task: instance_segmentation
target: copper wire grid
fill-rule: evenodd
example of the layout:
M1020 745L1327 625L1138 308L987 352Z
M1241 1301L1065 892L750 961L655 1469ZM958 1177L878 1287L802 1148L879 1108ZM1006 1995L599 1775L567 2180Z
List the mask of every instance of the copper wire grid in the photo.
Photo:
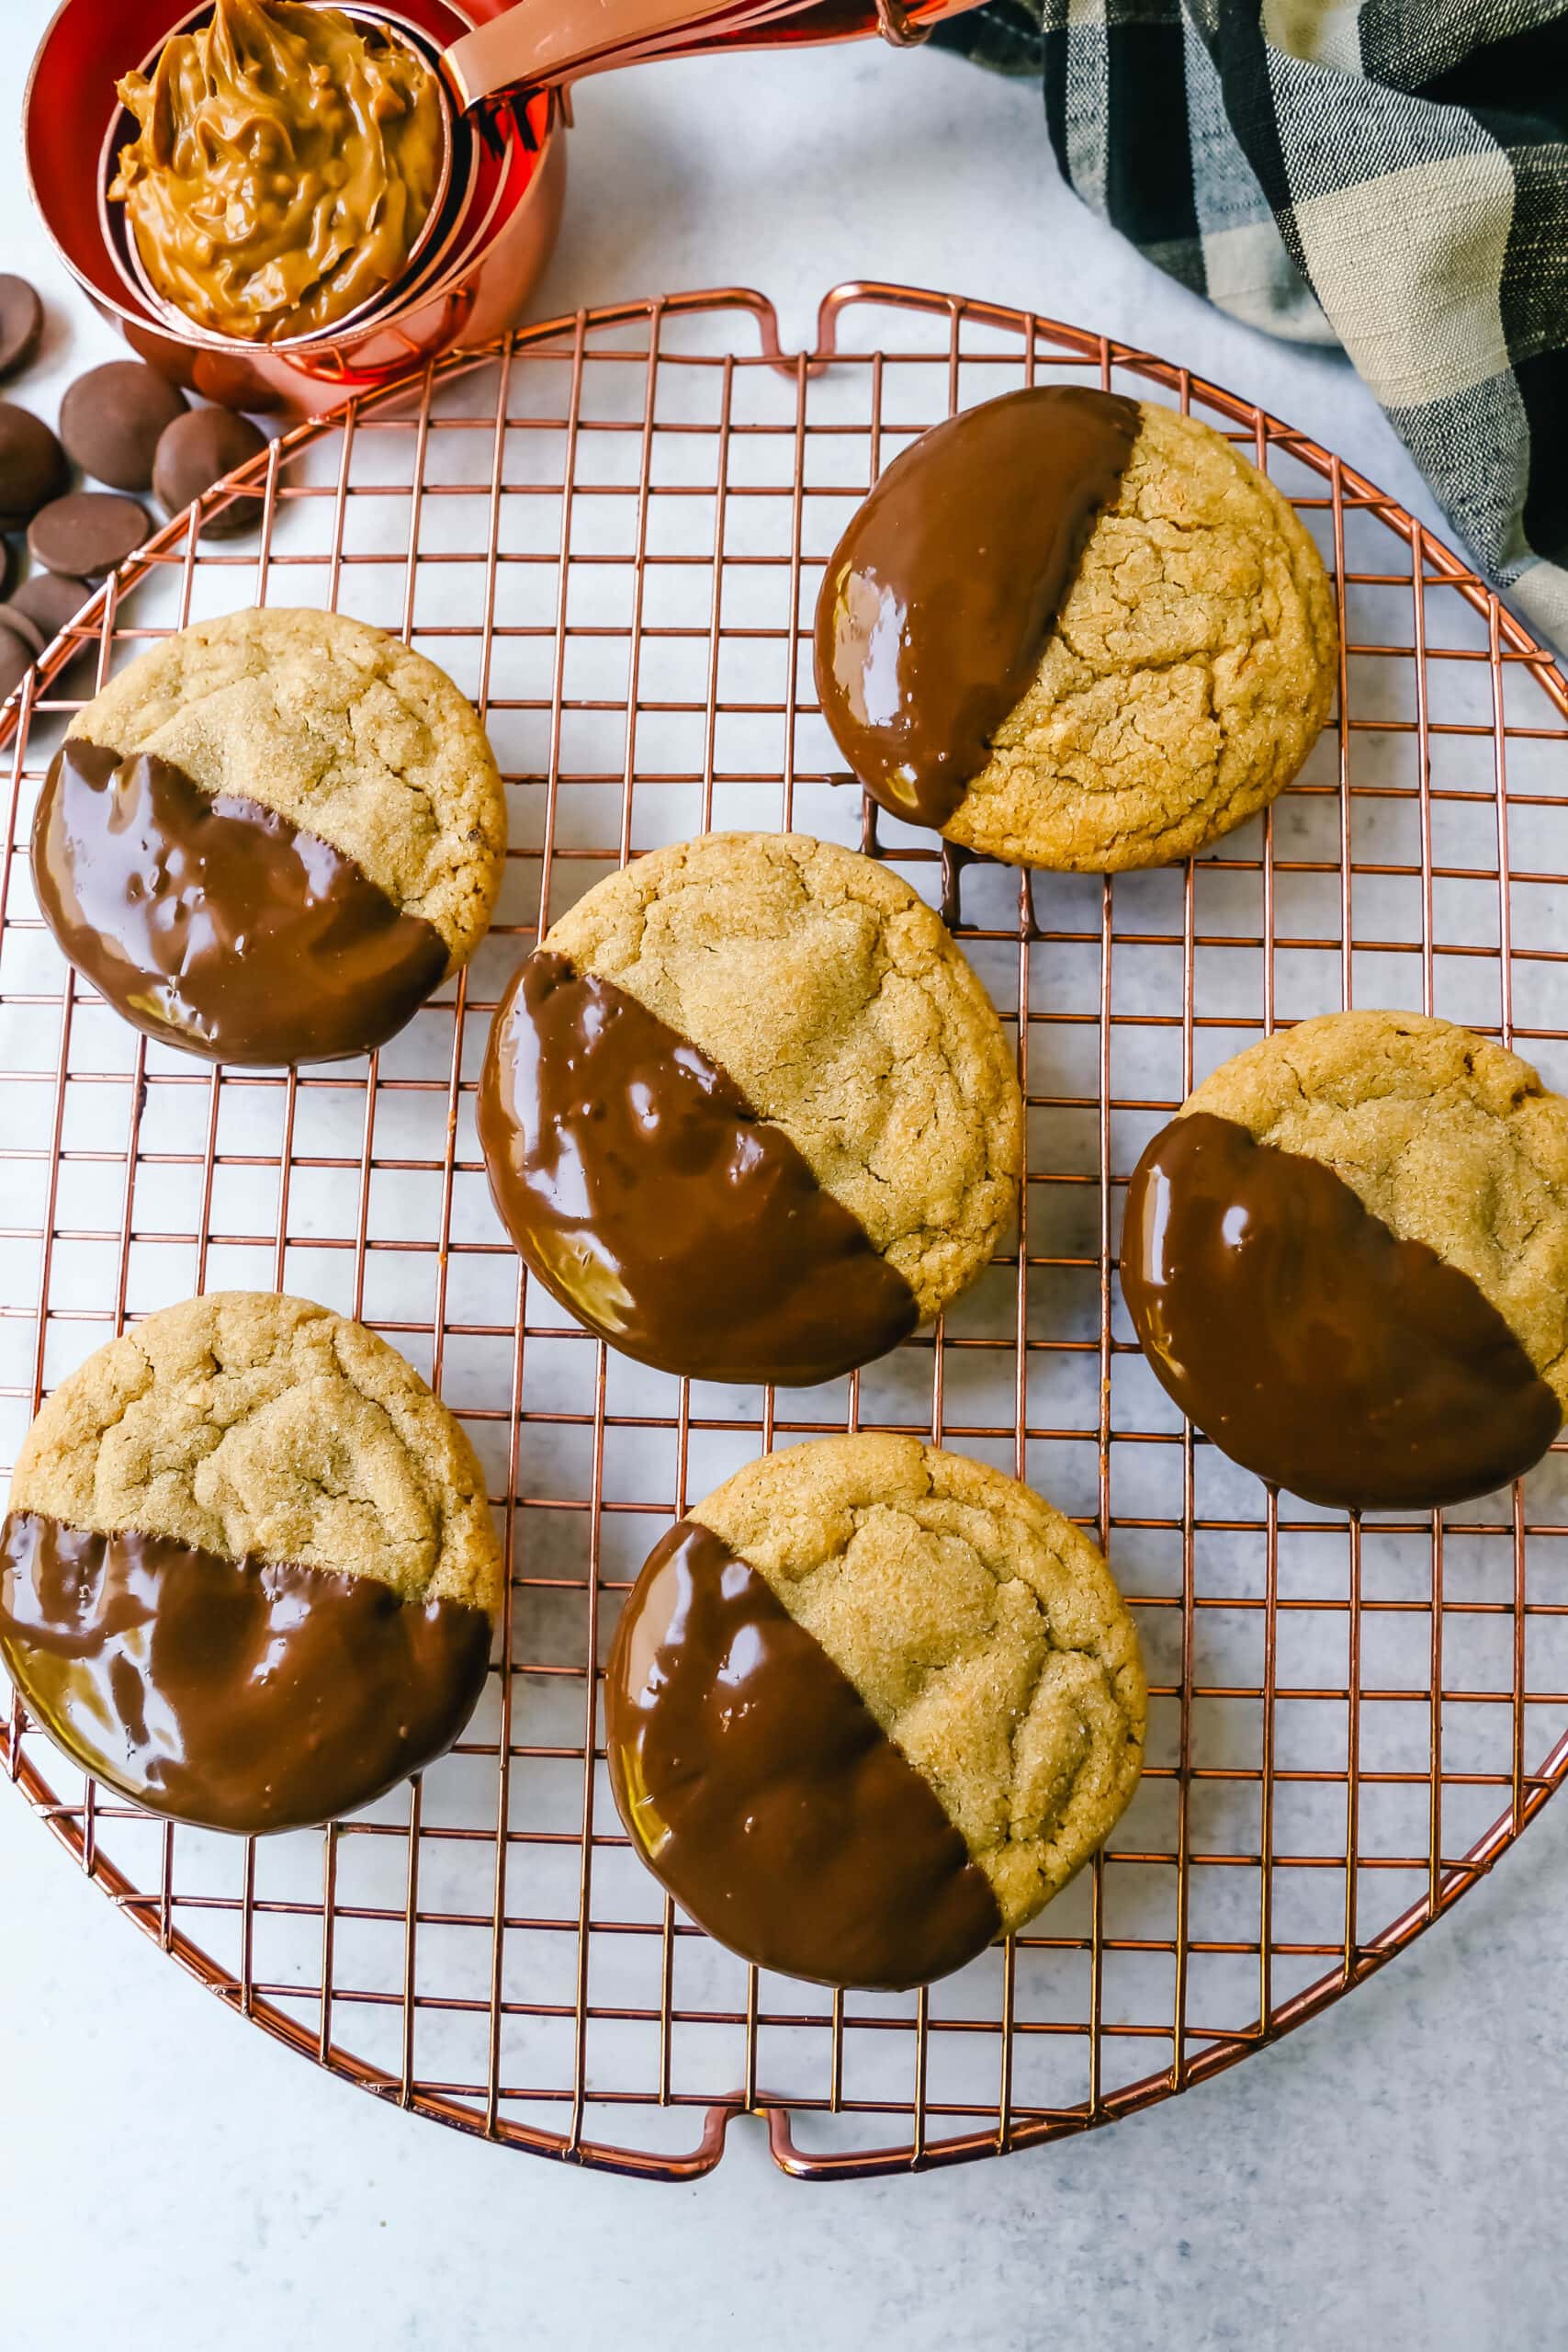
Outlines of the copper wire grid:
M1568 1083L1568 684L1465 565L1347 465L1238 398L1106 339L998 307L874 284L827 296L815 352L784 356L764 300L730 288L552 320L294 430L247 472L265 494L260 540L203 542L197 512L168 524L99 595L22 695L2 870L0 1454L62 1374L136 1316L205 1286L285 1286L365 1317L424 1369L479 1447L513 1562L498 1668L467 1738L422 1781L326 1832L243 1843L158 1823L75 1776L14 1702L0 1740L8 1776L118 1907L241 2015L376 2095L515 2148L667 2178L711 2168L736 2114L765 2114L775 2160L796 2175L867 2174L1010 2151L1109 2121L1212 2075L1315 2013L1379 1967L1492 1867L1568 1767L1568 1522L1562 1448L1511 1493L1446 1514L1361 1523L1267 1493L1181 1422L1133 1346L1113 1273L1122 1189L1144 1141L1207 1069L1273 1026L1354 1001L1433 1009L1515 1045ZM1016 1038L1031 1116L1023 1232L941 1326L848 1382L781 1394L678 1383L606 1352L526 1282L489 1207L473 1127L473 1083L491 1008L537 931L614 864L708 826L786 824L864 845L945 907ZM759 1450L844 1428L909 1428L1024 1476L1097 1534L1138 1613L1152 1683L1148 1772L1105 1854L1023 1934L920 1996L833 1995L747 1969L681 1919L627 1849L606 1791L595 1682L622 1593L669 1519ZM1335 575L1343 640L1338 711L1295 789L1196 865L1105 881L955 863L849 792L810 691L809 631L818 576L855 499L912 434L975 399L1060 376L1189 406L1225 431L1294 498ZM136 1037L66 970L34 913L25 848L32 801L65 713L157 632L256 600L340 606L422 645L476 696L508 779L513 845L497 926L465 974L371 1062L285 1073L215 1070Z

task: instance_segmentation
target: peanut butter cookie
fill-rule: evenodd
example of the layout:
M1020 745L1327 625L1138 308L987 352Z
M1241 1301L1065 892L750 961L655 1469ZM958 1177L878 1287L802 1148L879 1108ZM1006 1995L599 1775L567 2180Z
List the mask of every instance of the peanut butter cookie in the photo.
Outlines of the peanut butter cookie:
M267 1294L220 1293L161 1311L91 1356L45 1402L20 1451L0 1545L0 1652L28 1709L82 1768L155 1810L210 1826L254 1833L316 1822L365 1804L444 1751L460 1733L481 1690L503 1589L503 1567L479 1466L462 1430L402 1357L366 1328L305 1301Z
M606 1677L606 1726L613 1792L633 1842L666 1886L712 1934L761 1965L838 1984L906 1986L947 1973L1033 1917L1101 1844L1130 1801L1141 1771L1147 1697L1135 1630L1100 1553L1071 1522L1024 1487L986 1465L898 1435L855 1435L808 1443L750 1464L692 1510L653 1552L622 1614Z
M494 760L475 711L444 672L384 632L342 616L314 611L250 610L191 627L146 650L75 716L40 797L32 842L39 905L65 952L125 1016L157 1037L219 1058L254 1063L324 1059L371 1049L397 1030L434 986L467 959L487 926L502 876L506 836L504 797Z
M1137 1334L1159 1378L1194 1421L1246 1466L1310 1499L1347 1508L1423 1508L1489 1492L1529 1469L1553 1440L1568 1406L1568 1100L1544 1091L1536 1071L1513 1054L1447 1022L1393 1011L1354 1011L1311 1020L1263 1040L1211 1075L1146 1150L1129 1189L1122 1248L1122 1282Z
M1012 1052L982 986L938 918L897 876L852 852L801 835L716 834L654 854L605 878L554 926L519 971L495 1021L479 1089L479 1128L498 1209L532 1269L585 1323L630 1354L693 1376L811 1383L863 1363L937 1312L984 1267L1014 1210L1021 1159L1022 1107Z
M1299 771L1330 709L1337 670L1334 604L1319 555L1292 507L1269 481L1208 425L1168 409L1077 387L1044 386L1002 397L938 426L895 460L854 520L828 566L817 617L817 678L828 724L863 784L888 808L975 852L1028 865L1105 872L1169 863L1192 854L1271 801Z

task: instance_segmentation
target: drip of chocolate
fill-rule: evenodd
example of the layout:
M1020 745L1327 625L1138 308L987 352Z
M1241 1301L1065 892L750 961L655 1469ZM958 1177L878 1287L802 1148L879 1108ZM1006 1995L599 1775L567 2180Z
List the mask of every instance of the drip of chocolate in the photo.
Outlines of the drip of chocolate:
M765 1579L698 1521L680 1521L653 1551L621 1615L605 1679L605 1724L611 1785L626 1829L655 1874L703 1928L750 1961L787 1974L840 1986L906 1989L965 1965L1001 1931L993 1891L928 1782L882 1730L851 1681L775 1597Z
M39 906L65 955L126 1018L155 1038L214 1058L256 1066L328 1060L373 1050L401 1027L445 974L446 944L424 918L403 911L353 861L288 819L238 795L207 796L178 768L150 753L128 757L73 737L56 753L40 796L33 829L33 870Z
M201 1826L248 1835L315 1825L366 1805L449 1748L473 1713L488 1671L491 1625L483 1609L446 1600L407 1603L377 1578L221 1556L197 1546L129 1531L105 1536L28 1511L12 1511L0 1528L0 1652L28 1713L84 1770L152 1811Z
M875 1251L860 1222L821 1184L784 1131L760 1119L727 1073L624 990L542 949L525 960L495 1017L479 1091L478 1126L497 1211L530 1268L559 1302L621 1351L661 1369L706 1379L816 1384L882 1354L916 1326L919 1306L908 1283Z
M989 759L992 736L1025 694L1097 518L1116 494L1140 426L1136 401L1084 387L1048 386L1019 390L969 410L928 432L893 462L855 514L827 566L816 614L815 663L818 695L833 738L867 791L895 816L940 829Z
M1184 1412L1228 1454L1261 1477L1314 1502L1339 1509L1426 1509L1488 1494L1528 1470L1550 1445L1562 1420L1558 1402L1509 1326L1472 1281L1422 1242L1397 1238L1328 1165L1259 1143L1239 1123L1199 1111L1173 1121L1148 1146L1130 1183L1123 1232L1121 1280L1136 1334L1156 1376Z

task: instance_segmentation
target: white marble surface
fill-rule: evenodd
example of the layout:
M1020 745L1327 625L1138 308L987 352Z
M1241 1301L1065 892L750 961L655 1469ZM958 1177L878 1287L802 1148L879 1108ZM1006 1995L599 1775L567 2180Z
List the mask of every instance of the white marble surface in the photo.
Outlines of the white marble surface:
M690 2190L648 2188L504 2155L358 2098L224 2014L113 1916L18 1802L0 1792L0 2335L32 2352L91 2346L467 2347L640 2339L651 2346L947 2344L1311 2347L1370 2341L1471 2352L1562 2346L1567 2270L1552 2165L1568 2038L1568 1986L1558 1951L1568 1819L1554 1810L1427 1941L1300 2036L1185 2098L1083 2143L926 2178L823 2188L793 2185L772 2171L760 2132L740 2127L716 2176ZM1404 454L1343 362L1285 349L1218 319L1104 233L1055 183L1033 91L994 84L953 59L864 51L694 64L603 81L581 93L566 230L540 311L678 287L743 281L776 300L788 344L807 338L818 296L839 278L871 275L984 294L1079 321L1180 359L1285 413L1436 521ZM28 214L14 137L0 160L5 266L34 275L51 299L47 356L21 395L49 415L71 373L118 347L69 290ZM5 13L11 101L52 0L11 0Z

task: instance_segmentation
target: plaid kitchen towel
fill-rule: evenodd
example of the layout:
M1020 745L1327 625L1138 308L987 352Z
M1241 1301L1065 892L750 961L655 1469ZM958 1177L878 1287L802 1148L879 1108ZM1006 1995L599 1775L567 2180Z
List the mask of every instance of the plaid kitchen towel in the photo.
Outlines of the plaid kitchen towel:
M1238 318L1298 340L1341 343L1382 405L1475 560L1547 636L1568 647L1568 0L1043 0L1043 79L1047 129L1063 173L1077 193L1168 271ZM997 0L942 28L946 43L1013 74L1040 70L1040 0Z

